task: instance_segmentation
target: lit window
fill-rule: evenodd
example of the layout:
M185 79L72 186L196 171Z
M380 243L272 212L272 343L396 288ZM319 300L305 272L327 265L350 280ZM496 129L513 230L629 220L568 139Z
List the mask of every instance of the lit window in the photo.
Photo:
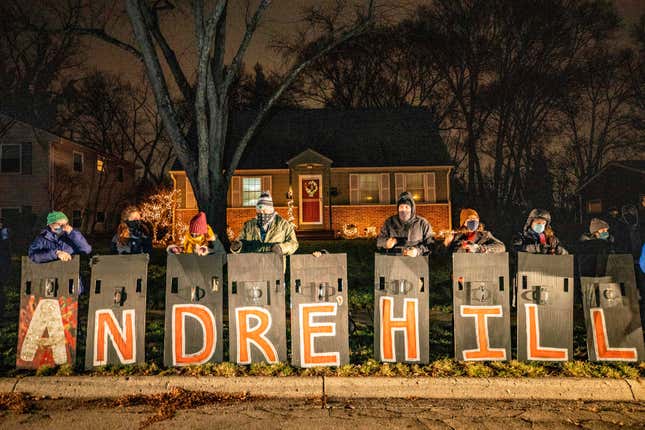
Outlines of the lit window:
M21 146L18 144L4 144L0 146L0 173L21 173Z
M597 200L592 200L588 201L587 206L588 213L593 214L598 214L602 212L602 203L600 199L595 199Z
M97 171L99 172L103 172L104 168L104 161L101 159L97 159Z
M358 175L359 181L359 204L372 204L379 203L379 186L380 174L362 174Z
M255 206L259 197L261 193L261 177L246 177L242 179L242 206Z
M424 197L425 190L423 177L423 173L412 173L410 174L406 174L406 190L412 195L415 202L421 202L425 200Z

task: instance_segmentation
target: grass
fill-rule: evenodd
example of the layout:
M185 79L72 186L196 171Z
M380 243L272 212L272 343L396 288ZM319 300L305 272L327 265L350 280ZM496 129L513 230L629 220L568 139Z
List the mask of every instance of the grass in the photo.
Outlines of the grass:
M371 240L354 240L350 241L314 241L301 243L299 253L307 253L326 248L331 253L347 253L350 314L357 328L350 336L350 364L336 368L298 369L286 363L271 365L260 362L246 367L227 362L180 368L163 368L164 323L163 314L165 299L165 251L157 250L151 255L148 277L148 310L146 321L146 363L141 365L107 366L88 372L82 371L85 348L85 332L87 324L87 294L79 302L79 329L76 366L46 367L33 371L15 369L19 299L18 293L20 258L14 256L12 276L5 291L7 297L0 330L0 376L34 375L51 375L66 376L80 374L129 376L133 375L258 376L361 376L444 377L466 376L471 377L549 377L553 376L627 378L645 377L645 363L594 363L586 361L586 331L582 321L580 305L576 305L576 318L574 328L574 361L562 363L509 361L503 362L462 362L453 359L452 299L450 289L450 269L447 257L431 258L431 300L432 315L430 323L430 363L425 365L381 363L373 359L373 337L372 312L374 304L373 285L375 241ZM89 286L89 267L85 258L81 265L82 277ZM99 244L94 253L107 253L107 246ZM228 356L228 347L224 344L225 360Z

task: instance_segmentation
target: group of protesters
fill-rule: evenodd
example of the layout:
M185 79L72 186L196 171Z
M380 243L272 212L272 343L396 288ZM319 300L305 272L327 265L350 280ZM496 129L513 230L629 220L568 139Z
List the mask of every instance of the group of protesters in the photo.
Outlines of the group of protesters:
M417 214L414 200L410 192L403 192L397 200L397 213L386 219L377 238L376 248L383 253L413 257L432 254L463 253L498 253L507 251L506 245L484 227L477 210L466 208L461 210L458 229L444 233L442 240L436 238L429 220ZM293 254L299 248L294 226L275 211L270 193L265 191L259 196L256 206L256 218L249 220L244 224L238 237L231 241L229 250L233 253L272 252L282 256ZM587 254L614 253L633 254L635 263L645 272L645 248L641 242L638 227L638 210L632 206L624 206L620 215L613 214L609 220L595 218L591 220L588 231L580 239L578 252ZM64 213L57 211L48 214L46 227L30 245L28 255L33 262L42 263L58 260L68 261L76 254L89 254L93 249L79 230L73 229ZM511 251L539 254L563 255L568 253L554 232L550 213L543 209L532 209L529 214L522 230L513 237ZM151 233L136 206L128 206L122 212L120 223L112 240L112 253L131 254L150 253L152 246ZM168 253L205 255L226 253L224 246L207 222L205 212L200 212L190 220L187 232L179 241L168 246ZM0 234L4 231L0 219ZM322 253L318 251L313 254L318 257Z

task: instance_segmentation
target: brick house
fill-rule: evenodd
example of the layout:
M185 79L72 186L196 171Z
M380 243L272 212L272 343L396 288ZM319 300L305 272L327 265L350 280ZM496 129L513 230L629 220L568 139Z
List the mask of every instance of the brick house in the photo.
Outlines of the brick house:
M74 226L84 231L111 232L115 227L122 206L133 191L135 169L132 163L99 152L93 149L11 117L0 114L0 215L6 219L9 225L14 227L36 216L36 226L43 226L45 214L53 209L64 211ZM29 230L32 226L22 226Z
M638 207L641 221L645 216L645 160L624 160L610 162L595 175L578 187L578 192L580 203L580 218L583 223L593 217L606 214L610 208L615 207L619 210L624 205L631 204Z
M433 124L433 115L426 109L362 110L343 111L323 109L277 111L265 123L248 146L241 162L232 179L227 202L227 217L229 226L237 234L245 221L255 216L255 203L261 190L270 190L278 213L288 219L289 194L292 196L292 214L300 237L331 237L348 225L354 225L360 237L377 232L384 220L396 212L396 198L404 189L413 192L417 205L417 213L427 218L436 232L451 228L450 179L451 166L446 148ZM182 191L175 213L175 220L187 223L197 210L194 194L181 166L176 164L170 172L175 188ZM238 139L252 117L250 113L241 113L231 123L231 138Z

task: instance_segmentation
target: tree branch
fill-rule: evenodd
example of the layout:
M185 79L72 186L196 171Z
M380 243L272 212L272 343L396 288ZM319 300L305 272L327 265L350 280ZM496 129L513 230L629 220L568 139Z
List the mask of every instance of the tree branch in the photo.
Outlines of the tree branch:
M252 137L270 109L281 96L288 87L295 81L305 68L318 59L346 41L365 31L372 22L373 10L373 0L369 0L369 4L368 15L364 21L352 29L342 33L338 38L333 40L326 46L313 55L308 59L299 64L294 66L287 75L283 82L260 110L258 114L238 144L226 172L227 181L230 181L238 165L242 155Z

